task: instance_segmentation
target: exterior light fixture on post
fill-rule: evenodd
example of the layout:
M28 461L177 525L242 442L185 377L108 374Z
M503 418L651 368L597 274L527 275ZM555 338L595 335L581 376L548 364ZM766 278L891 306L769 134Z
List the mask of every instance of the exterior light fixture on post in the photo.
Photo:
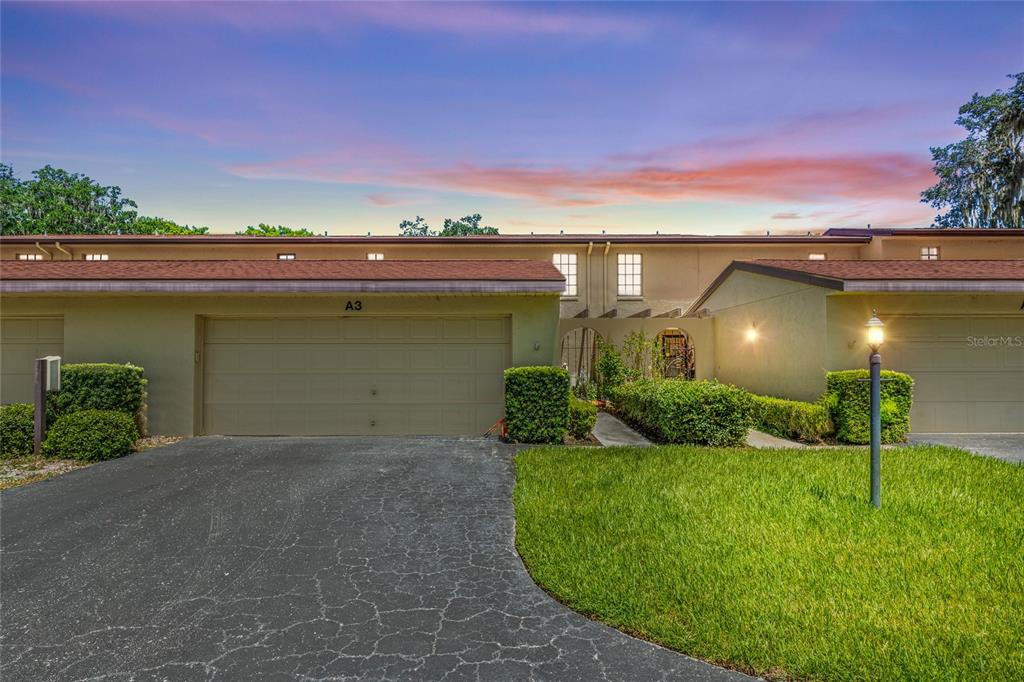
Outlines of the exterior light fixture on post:
M881 363L879 350L884 341L884 323L877 317L877 312L873 309L871 318L866 325L867 341L871 351L869 360L870 400L870 454L871 482L870 487L872 504L877 508L881 508L881 475L880 466L881 434L880 397L881 382L880 367Z

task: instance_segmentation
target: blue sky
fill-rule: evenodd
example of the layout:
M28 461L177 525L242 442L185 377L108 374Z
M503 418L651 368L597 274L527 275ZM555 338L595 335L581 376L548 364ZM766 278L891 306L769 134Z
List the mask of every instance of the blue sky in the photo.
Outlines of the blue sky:
M338 233L392 234L401 219L419 214L439 225L442 217L478 212L504 232L559 231L730 233L818 229L829 226L927 225L934 213L917 198L932 181L928 147L958 140L955 110L973 94L1008 86L1007 74L1024 70L1024 4L538 3L2 3L2 158L22 176L47 163L88 174L138 200L140 211L226 231L263 221Z

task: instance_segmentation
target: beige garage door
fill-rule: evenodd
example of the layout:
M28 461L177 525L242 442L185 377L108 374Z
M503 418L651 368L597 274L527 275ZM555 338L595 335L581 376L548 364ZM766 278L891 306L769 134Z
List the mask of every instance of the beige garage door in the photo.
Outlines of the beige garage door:
M0 403L33 402L34 369L34 359L48 355L63 355L63 319L59 317L42 317L38 318L0 318Z
M912 431L920 433L951 432L1024 432L1024 315L1017 317L987 317L931 316L894 318L887 322L887 342L882 351L883 366L907 372L915 378L914 406L911 416Z
M204 431L209 434L260 435L392 435L483 434L503 416L503 371L510 363L510 319L506 317L438 317L358 318L207 319L205 323L204 390Z

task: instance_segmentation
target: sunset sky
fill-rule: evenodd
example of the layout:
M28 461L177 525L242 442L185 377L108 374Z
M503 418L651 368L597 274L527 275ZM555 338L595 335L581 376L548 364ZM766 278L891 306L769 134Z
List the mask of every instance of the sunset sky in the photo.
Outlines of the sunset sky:
M341 233L395 234L399 220L419 214L439 228L442 217L478 212L504 232L646 232L729 233L819 229L832 226L925 226L935 214L918 196L933 181L928 147L958 140L955 110L973 94L1010 86L1006 74L1024 70L1024 5L1013 3L812 4L526 3L511 4L203 3L5 3L2 7L2 156L23 177L46 163L88 174L138 200L140 212L229 232L257 221Z

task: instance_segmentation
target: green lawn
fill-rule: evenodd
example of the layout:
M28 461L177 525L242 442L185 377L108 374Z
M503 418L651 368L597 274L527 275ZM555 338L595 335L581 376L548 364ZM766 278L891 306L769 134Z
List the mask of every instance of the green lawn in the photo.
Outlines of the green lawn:
M940 447L907 447L883 451L883 508L877 511L868 505L868 458L866 450L782 450L716 449L669 446L648 449L547 447L522 451L516 458L517 546L535 580L568 605L623 630L702 659L773 677L834 680L1024 680L1024 467Z

